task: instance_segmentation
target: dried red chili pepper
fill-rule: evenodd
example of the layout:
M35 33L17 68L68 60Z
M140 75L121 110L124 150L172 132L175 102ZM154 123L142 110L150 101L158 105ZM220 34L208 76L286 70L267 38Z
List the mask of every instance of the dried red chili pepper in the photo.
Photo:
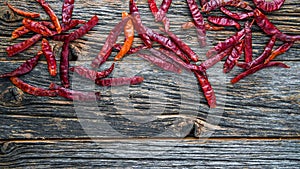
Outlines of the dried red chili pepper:
M56 85L58 84L52 83L51 83L49 87L52 90L57 91L59 96L75 101L95 101L100 99L100 92L85 92L72 90Z
M42 35L45 36L52 36L53 34L53 32L47 28L47 27L42 24L43 23L38 22L25 18L24 18L22 22L25 27L30 30L37 33Z
M30 32L31 30L26 28L25 26L22 26L16 29L12 32L11 40L15 39L22 36L23 35L24 35Z
M96 15L92 17L89 21L73 32L68 35L68 41L72 41L81 37L89 31L97 24L99 19L98 18Z
M219 53L231 47L236 45L238 43L244 38L245 34L245 29L242 29L232 36L226 39L225 41L221 42L220 42L215 46L209 50L206 54L207 57L210 57Z
M267 45L266 45L262 54L251 62L245 63L238 63L238 66L244 68L244 69L248 69L252 67L256 66L264 62L264 61L271 53L276 41L276 35L275 35L273 36L272 36Z
M119 52L115 57L114 60L116 61L121 60L124 55L129 51L132 45L134 38L134 28L131 18L124 27L124 32L126 40L125 41L122 47ZM128 16L128 13L124 12L122 14L122 18L126 18L124 17Z
M6 52L7 52L9 57L10 57L21 52L25 50L34 44L42 38L42 35L38 34L35 35L29 39L26 40L17 44L15 44L6 48Z
M252 49L252 32L251 28L253 21L252 23L246 22L245 23L245 38L244 43L245 41L244 48L244 58L246 63L248 63L252 61L253 52Z
M201 67L202 67L206 70L210 68L217 63L227 56L232 49L232 47L230 47L228 48L216 55L212 57L211 57L203 62L201 63Z
M241 42L241 43L233 47L231 53L227 58L224 64L223 71L225 73L227 73L232 70L234 66L235 66L243 51L244 45L244 41Z
M130 85L134 85L139 84L143 82L144 78L139 76L135 76L133 77L122 77L114 78L100 79L96 79L95 84L99 85L100 86L115 86Z
M32 95L39 96L45 96L54 97L58 95L58 94L57 90L48 90L32 86L26 83L17 77L10 77L11 82L17 87L22 90L22 91Z
M285 64L280 62L270 62L266 64L260 64L247 70L244 72L243 72L231 80L232 85L233 84L236 83L243 78L260 70L268 67L272 67L275 66L284 68L288 68L290 67Z
M134 1L135 0L130 0L129 3L130 15L131 15L133 19L132 19L134 26L135 30L137 31L139 36L142 40L145 45L150 48L152 47L152 43L150 39L147 35L142 23L142 21L140 17L139 11Z
M85 24L86 22L82 20L72 19L74 20L72 20L67 24L63 24L61 25L62 29L63 32L67 31L75 27L80 24Z
M52 30L55 29L55 25L51 22L45 21L40 21L41 24Z
M191 48L178 37L173 33L169 31L166 32L173 42L187 55L189 59L195 62L197 62L199 57L198 56Z
M45 11L49 16L54 25L55 25L57 33L61 33L62 29L58 18L48 3L44 0L36 0L43 8Z
M198 81L200 86L201 86L203 92L208 104L210 107L211 108L215 108L216 106L216 97L213 89L206 76L198 72L194 71L194 73Z
M29 73L37 64L39 59L42 54L41 50L40 52L37 53L37 55L31 58L24 63L22 64L17 68L13 71L8 73L1 74L0 77L1 78L17 76L23 75Z
M32 18L36 18L40 17L40 14L38 13L26 12L22 10L18 9L14 7L10 4L7 2L5 2L6 4L11 10L19 15L26 17Z
M157 15L158 10L155 0L148 0L149 7L154 17ZM170 26L170 24L169 20L165 15L162 19L162 21L164 25L166 31L168 31Z
M226 6L227 5L243 8L247 10L252 10L252 9L247 2L246 2L239 0L211 0L208 2L204 5L203 4L202 10L203 12L207 12L207 13L211 11L220 7Z
M240 13L236 13L232 12L226 8L225 7L221 7L220 10L225 14L234 19L239 20L247 19L248 18L254 16L254 12L253 11Z
M205 29L208 30L217 31L225 29L223 28L225 27L216 26L208 24L210 23L205 23ZM189 29L195 26L194 22L187 22L183 24L182 24L181 28L184 29Z
M270 1L262 0L253 0L253 2L256 6L257 7L264 11L269 12L271 12L277 10L284 4L285 0L274 0Z
M91 66L94 68L95 68L99 67L102 63L106 61L106 59L110 56L107 56L107 55L111 49L112 51L113 46L121 32L125 25L128 21L131 18L127 17L121 21L112 29L110 33L107 37L105 43L99 53L96 57L92 62Z
M265 64L269 62L279 55L285 53L288 49L289 51L290 47L295 43L291 42L287 42L277 48L276 50L272 51L272 52L268 58L266 59L264 63L265 63Z
M135 47L131 47L127 53L128 54L133 54L138 52L139 51L143 49L147 49L148 47L144 45L142 45ZM121 50L122 46L121 44L116 44L112 47L117 50Z
M50 45L47 39L44 38L42 41L42 51L45 56L47 61L48 69L50 76L54 76L53 77L57 75L57 67L55 57L52 50Z
M234 20L224 17L216 16L209 16L208 19L208 21L214 24L222 26L234 26L238 29L242 28L241 27L239 23Z
M164 20L162 19L166 17L166 13L167 13L170 6L172 2L172 0L163 0L161 4L160 8L156 14L155 17L156 21L161 21Z
M153 56L151 56L147 54L138 53L137 55L142 58L148 61L164 70L172 72L179 74L181 73L181 69L179 68L174 64L162 59L152 55Z
M74 7L74 0L64 0L64 2L62 8L62 22L68 24L71 20Z
M65 41L62 47L62 49L60 61L60 77L62 84L65 88L69 88L70 87L69 76L68 78L69 70L69 57L68 59L69 53L69 41Z
M197 33L198 40L200 44L200 47L203 47L207 45L206 40L206 33L205 26L202 14L201 14L197 4L196 4L195 0L187 0L188 6L195 24Z
M113 63L110 68L107 69L103 71L99 72L93 70L80 66L71 67L70 70L70 71L75 72L81 76L83 77L91 80L94 81L97 79L104 78L110 75L114 69L114 63Z

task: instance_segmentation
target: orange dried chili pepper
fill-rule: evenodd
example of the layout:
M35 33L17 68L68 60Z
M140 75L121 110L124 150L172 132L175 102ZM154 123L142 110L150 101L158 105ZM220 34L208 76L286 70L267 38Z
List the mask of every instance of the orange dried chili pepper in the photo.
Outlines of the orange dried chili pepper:
M11 40L15 39L21 36L30 32L31 30L25 27L26 26L22 26L16 29L12 32Z
M290 47L295 43L293 42L287 42L285 43L273 51L272 52L269 57L265 60L264 64L268 63L272 60L277 56L284 53L288 50L290 49Z
M40 14L38 13L26 12L22 10L18 9L14 7L10 4L7 2L6 3L6 4L11 10L19 15L26 17L32 18L36 18L40 17Z
M53 32L45 26L42 23L38 22L25 18L24 18L22 22L25 27L30 30L36 33L40 34L44 36L49 36L53 35Z
M124 32L126 39L124 43L124 44L119 52L114 59L116 61L121 60L124 55L129 51L132 45L134 38L134 28L131 18L124 27ZM124 12L122 12L122 18L126 18L124 17L128 16L128 13Z
M52 50L50 45L47 39L44 38L42 41L42 49L43 53L45 56L47 61L49 74L54 77L55 75L56 77L57 71L57 67L55 57Z

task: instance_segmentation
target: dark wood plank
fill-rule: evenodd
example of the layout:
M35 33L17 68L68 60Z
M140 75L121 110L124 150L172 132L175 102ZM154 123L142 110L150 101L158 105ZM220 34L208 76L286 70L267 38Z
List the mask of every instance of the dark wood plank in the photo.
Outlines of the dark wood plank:
M299 155L300 145L298 140L267 140L263 142L256 140L230 140L226 141L212 140L207 140L205 143L200 140L154 140L150 141L142 140L122 141L108 140L82 141L80 140L66 141L49 140L45 141L22 141L2 142L0 154L1 159L0 166L6 168L25 168L29 167L40 168L84 168L93 166L99 168L193 168L205 167L222 168L246 168L250 167L259 168L298 168L300 162Z

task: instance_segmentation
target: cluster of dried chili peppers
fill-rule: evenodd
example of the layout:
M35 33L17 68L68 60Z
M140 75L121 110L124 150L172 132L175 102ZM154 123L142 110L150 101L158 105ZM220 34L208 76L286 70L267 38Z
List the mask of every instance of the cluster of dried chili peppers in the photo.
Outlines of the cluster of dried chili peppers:
M209 58L200 64L194 64L199 61L198 55L181 39L169 30L170 24L167 14L168 10L172 3L172 0L163 0L159 8L154 0L148 0L148 4L156 22L162 22L165 26L161 29L163 33L159 33L147 27L143 23L137 6L133 0L129 0L129 14L125 12L122 13L122 19L111 31L107 37L105 43L96 58L92 61L91 65L94 69L98 68L108 59L111 54L113 49L120 50L113 60L118 61L127 54L137 53L137 55L165 70L177 73L180 73L182 68L192 71L195 75L210 107L216 107L216 97L206 74L206 70L210 68L223 59L226 58L223 69L225 74L230 72L236 65L246 70L234 78L230 82L235 83L241 79L264 68L275 66L285 68L289 67L283 63L271 61L277 56L287 51L294 43L300 39L300 35L288 35L280 31L266 16L263 12L271 12L280 8L283 4L285 0L275 0L271 1L259 0L253 0L254 8L248 3L242 0L201 0L201 7L200 9L195 0L187 0L188 7L190 11L193 21L182 24L184 29L195 27L199 43L199 47L203 47L207 45L206 38L206 31L211 30L221 30L228 26L233 26L238 30L236 33L207 51L206 56ZM24 91L31 94L41 96L62 96L70 99L87 100L94 98L95 93L85 93L69 89L68 70L73 71L85 78L95 81L95 83L101 86L112 86L138 84L144 81L142 77L105 78L114 70L114 64L109 68L101 72L79 66L69 68L68 54L69 52L68 46L70 42L81 37L90 30L97 24L98 20L97 16L92 17L88 22L77 20L72 20L72 13L74 6L74 0L65 0L63 5L62 14L62 22L61 24L49 5L44 0L37 0L50 17L51 22L42 22L30 20L39 17L39 14L21 11L7 4L13 11L20 15L26 17L23 21L23 26L14 31L12 37L14 39L31 31L37 33L33 37L25 41L7 48L8 56L12 56L26 49L42 38L42 50L38 52L36 56L30 59L14 71L6 74L0 75L0 77L10 77L13 83ZM31 86L16 77L29 72L35 67L41 54L45 56L48 64L48 68L50 76L56 76L56 62L47 38L64 42L60 63L60 77L62 82L62 86L52 83L48 89L42 89ZM255 22L264 33L271 37L262 54L254 59L252 49L252 26ZM227 16L209 16L207 19L209 23L205 21L202 14L211 12L218 9ZM135 30L144 43L136 47L132 47ZM124 44L117 44L116 41L123 30L125 38ZM71 29L79 24L83 24L81 27L69 34L60 34ZM285 43L273 51L276 40L282 41ZM235 12L228 9L227 6L235 7L245 11L243 12ZM152 47L153 42L162 45L159 49ZM240 19L245 21L244 28L241 28ZM244 62L238 61L244 52ZM97 98L100 93L96 93Z

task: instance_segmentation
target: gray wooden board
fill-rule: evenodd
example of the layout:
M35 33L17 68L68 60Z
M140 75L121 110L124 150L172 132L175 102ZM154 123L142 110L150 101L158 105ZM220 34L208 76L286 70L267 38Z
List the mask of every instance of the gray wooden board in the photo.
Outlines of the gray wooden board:
M56 141L58 140L42 141L21 141L3 142L1 146L0 157L0 167L39 168L64 168L68 167L85 168L87 167L120 168L201 168L206 167L211 168L298 168L300 163L300 158L299 153L300 145L298 140L267 140L263 142L255 140L229 140L225 141L215 140L209 140L203 141L195 139L193 140L127 140L122 141L110 140L94 141L84 140Z

